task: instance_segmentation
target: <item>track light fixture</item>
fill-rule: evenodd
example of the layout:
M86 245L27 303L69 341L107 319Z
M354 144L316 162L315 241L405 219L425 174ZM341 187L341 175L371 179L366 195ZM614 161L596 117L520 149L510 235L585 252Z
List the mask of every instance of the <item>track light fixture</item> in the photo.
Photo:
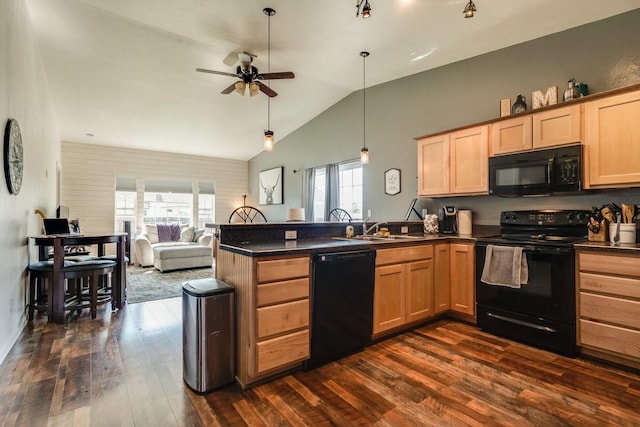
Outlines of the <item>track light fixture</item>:
M359 17L361 14L364 19L371 17L371 7L368 1L369 0L361 0L357 1L356 9L357 9L356 13L356 17Z
M366 146L366 79L365 81L366 73L366 68L365 64L367 59L365 58L369 56L369 52L363 51L359 53L363 60L363 148L361 149L360 156L361 164L369 164L369 152Z
M274 133L270 129L270 101L271 97L269 96L267 100L268 104L268 119L267 128L264 132L264 144L263 146L265 151L273 151L275 142L274 139ZM271 16L275 15L276 11L271 8L264 8L263 10L264 14L268 16L268 72L269 78L267 81L267 87L271 88L270 87L270 30L271 26L270 24Z
M474 5L473 0L469 0L463 11L464 17L466 18L470 18L474 17L474 13L477 11L475 4Z

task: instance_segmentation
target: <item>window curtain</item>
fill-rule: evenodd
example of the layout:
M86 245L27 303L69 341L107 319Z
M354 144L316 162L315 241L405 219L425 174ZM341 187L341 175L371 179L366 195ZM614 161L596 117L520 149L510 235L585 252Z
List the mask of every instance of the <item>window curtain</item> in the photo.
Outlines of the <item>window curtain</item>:
M325 211L323 217L326 219L330 211L335 208L339 207L339 164L327 164L326 167L326 180L325 207Z
M305 209L305 220L312 223L314 219L314 215L313 211L314 207L314 197L315 177L315 173L314 168L310 168L302 170L302 180L301 203L301 207Z

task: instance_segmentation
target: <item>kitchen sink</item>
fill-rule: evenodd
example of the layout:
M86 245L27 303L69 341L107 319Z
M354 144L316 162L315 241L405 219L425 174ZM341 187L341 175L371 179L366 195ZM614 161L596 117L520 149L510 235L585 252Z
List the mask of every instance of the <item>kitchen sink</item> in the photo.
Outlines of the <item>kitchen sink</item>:
M333 239L338 240L352 240L375 241L381 241L404 240L412 240L423 239L423 236L414 236L401 234L399 235L390 235L386 237L369 235L358 235L351 238L341 237L333 237Z

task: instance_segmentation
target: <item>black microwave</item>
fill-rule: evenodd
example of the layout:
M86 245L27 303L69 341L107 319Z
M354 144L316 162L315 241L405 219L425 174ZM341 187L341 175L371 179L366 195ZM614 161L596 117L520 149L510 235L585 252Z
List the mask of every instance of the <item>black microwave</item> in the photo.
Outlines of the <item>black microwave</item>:
M525 196L548 195L556 193L575 193L582 190L583 147L579 144L568 146L497 156L489 158L489 194L503 196Z

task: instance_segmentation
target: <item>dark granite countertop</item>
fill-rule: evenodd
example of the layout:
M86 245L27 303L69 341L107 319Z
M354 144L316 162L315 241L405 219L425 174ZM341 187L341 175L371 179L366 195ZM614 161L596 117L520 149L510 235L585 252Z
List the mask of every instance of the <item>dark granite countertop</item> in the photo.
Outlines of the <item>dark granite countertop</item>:
M584 241L586 242L577 243L573 246L577 249L594 249L605 250L613 252L619 252L640 254L640 244L637 243L633 244L615 244L608 242Z
M411 238L380 239L370 240L350 239L339 237L331 237L311 239L284 240L260 242L242 242L231 244L220 244L220 249L254 257L280 255L296 255L322 253L341 251L390 248L441 241L461 241L474 242L476 238L488 235L481 232L473 235L414 234L410 234Z

